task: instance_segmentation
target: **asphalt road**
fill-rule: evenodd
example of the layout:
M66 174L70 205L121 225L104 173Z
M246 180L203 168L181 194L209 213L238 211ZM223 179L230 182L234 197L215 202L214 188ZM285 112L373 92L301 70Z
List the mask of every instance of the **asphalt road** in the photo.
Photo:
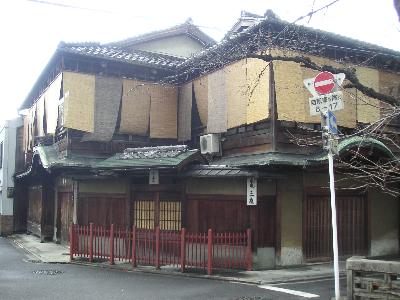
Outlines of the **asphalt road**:
M8 239L0 238L0 300L27 299L31 300L40 299L125 299L219 299L242 300L297 299L306 299L310 297L322 299L329 299L333 294L333 280L327 280L276 285L272 286L259 286L197 278L171 276L134 272L128 272L75 265L63 264L48 264L31 262L31 257L21 249L15 247ZM345 279L341 283L343 291L345 290ZM310 293L294 295L287 292L298 293ZM277 291L271 290L277 288L282 290Z

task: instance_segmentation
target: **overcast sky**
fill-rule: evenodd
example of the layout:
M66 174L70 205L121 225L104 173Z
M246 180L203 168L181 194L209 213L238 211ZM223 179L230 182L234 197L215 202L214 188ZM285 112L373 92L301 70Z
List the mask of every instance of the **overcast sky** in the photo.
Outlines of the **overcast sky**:
M281 19L292 22L298 18L329 3L334 0L254 0L236 1L200 0L196 1L158 0L149 1L117 0L4 0L0 2L0 28L1 32L0 57L0 79L1 85L0 108L0 121L16 115L17 108L23 101L52 55L60 41L73 42L82 42L86 41L107 42L119 40L183 23L187 18L191 17L195 25L217 40L221 39L239 17L242 9L262 16L267 9L272 9ZM314 15L311 19L307 18L297 23L358 39L400 51L400 25L393 6L393 0L340 0L328 8Z

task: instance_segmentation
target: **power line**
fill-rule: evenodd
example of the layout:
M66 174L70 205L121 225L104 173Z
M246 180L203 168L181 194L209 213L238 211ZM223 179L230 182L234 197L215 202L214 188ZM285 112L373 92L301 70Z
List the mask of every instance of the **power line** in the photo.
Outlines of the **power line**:
M47 5L57 6L59 7L75 9L91 11L105 13L113 13L113 12L105 10L103 10L92 8L77 6L59 3L58 2L54 2L42 0L24 0L24 1L37 3Z
M64 8L81 10L99 13L108 14L112 14L116 15L117 14L122 15L126 15L129 13L129 17L131 18L150 19L154 19L157 17L155 16L148 16L132 15L128 12L116 11L98 9L89 7L85 7L73 5L65 4L62 3L43 0L23 0L23 1L36 3L38 4L54 6Z

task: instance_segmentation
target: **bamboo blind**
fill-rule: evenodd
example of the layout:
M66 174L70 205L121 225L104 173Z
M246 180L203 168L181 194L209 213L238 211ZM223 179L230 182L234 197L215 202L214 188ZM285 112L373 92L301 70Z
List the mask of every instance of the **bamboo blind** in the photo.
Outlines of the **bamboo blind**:
M200 120L203 126L207 126L208 116L208 78L209 77L205 76L198 79L193 82L195 98L199 114Z
M70 72L64 72L63 77L64 105L64 126L68 128L89 132L94 132L94 111L95 89L95 77L96 76Z
M227 127L231 128L246 124L247 120L247 114L248 96L246 76L246 60L242 60L226 67L226 71L227 101Z
M30 149L29 144L29 130L30 132L29 123L29 114L24 116L23 117L23 148L25 153Z
M248 93L247 114L247 124L254 123L263 120L267 118L269 114L269 64L261 60L257 59L247 59L247 73L246 77Z
M364 123L372 123L376 121L380 118L380 101L376 99L366 96L361 93L357 93L357 121ZM361 84L371 88L378 92L380 91L379 71L375 69L364 67L356 67L356 74Z
M218 133L227 131L227 103L226 80L226 74L224 69L212 73L208 75L208 113L207 132L212 133Z
M379 90L381 93L395 97L400 97L400 76L396 74L381 71L379 74ZM386 103L382 102L381 103L381 117L384 112L392 106Z
M149 130L150 108L150 98L149 83L142 82L135 80L123 79L123 88L121 112L120 132L124 133L140 135L147 135Z
M172 86L151 85L149 87L151 99L150 112L150 138L170 138L177 139L177 101L178 95L177 88Z
M37 136L41 137L45 136L44 126L45 110L45 106L44 95L42 95L38 100L36 104L36 119L37 117L36 124L36 128Z
M47 129L47 133L54 134L56 130L58 117L58 104L60 97L60 93L62 81L62 73L57 76L57 77L48 88L45 94L45 109Z
M29 119L29 132L28 141L29 149L32 149L34 140L33 138L36 134L36 103L34 103L31 108L30 108L28 113Z
M96 76L95 81L95 100L94 123L94 132L85 134L82 140L85 141L97 141L106 142L111 140L115 130L121 101L122 83L122 79L118 78L113 78L100 76Z
M188 83L179 88L178 109L178 141L186 141L191 139L191 129L192 113L191 115L192 109L192 83Z

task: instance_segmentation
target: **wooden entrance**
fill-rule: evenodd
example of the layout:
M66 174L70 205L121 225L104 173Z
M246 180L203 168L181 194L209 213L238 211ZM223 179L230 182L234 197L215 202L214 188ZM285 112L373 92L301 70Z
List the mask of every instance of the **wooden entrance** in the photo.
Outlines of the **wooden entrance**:
M73 220L73 192L58 192L58 207L59 207L58 211L59 215L57 219L57 229L58 227L57 234L58 234L57 239L61 239L61 243L69 242L69 227Z
M338 239L339 255L343 257L354 255L365 255L368 251L368 207L365 195L360 194L354 195L336 195L336 201L338 232ZM332 248L331 211L330 204L330 196L326 194L322 195L308 194L303 202L303 254L306 260L329 260L333 257Z
M186 226L189 231L199 233L206 232L210 228L218 232L242 232L249 228L252 230L252 243L253 248L262 247L275 247L276 243L276 202L275 197L259 197L257 206L247 206L245 197L232 195L187 195Z
M91 223L109 228L113 223L118 228L124 228L128 225L125 221L125 213L127 208L126 203L126 195L114 193L113 194L83 193L79 193L78 210L78 224L83 225L88 225Z

